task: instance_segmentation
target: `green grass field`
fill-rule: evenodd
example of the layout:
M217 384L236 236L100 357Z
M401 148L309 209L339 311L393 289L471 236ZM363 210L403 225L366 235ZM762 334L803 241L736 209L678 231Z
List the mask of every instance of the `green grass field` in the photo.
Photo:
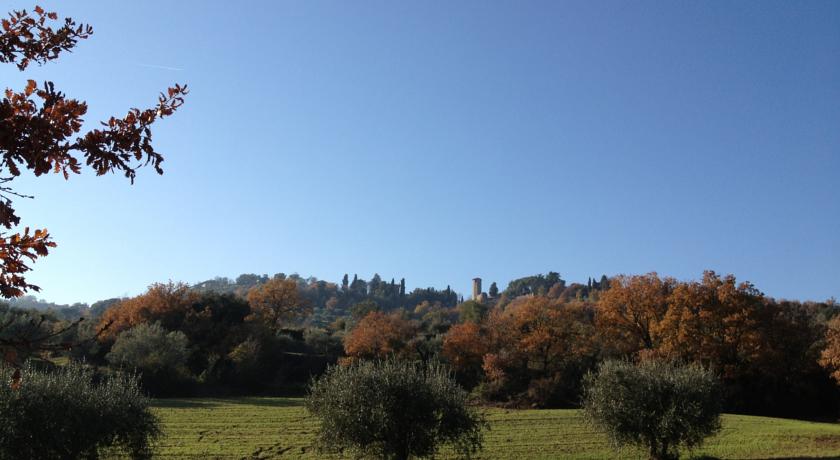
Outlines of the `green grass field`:
M299 458L304 459L328 458L315 451L312 445L317 423L307 415L300 399L282 398L237 398L233 399L185 399L159 400L155 402L155 411L162 418L165 434L158 446L158 458L169 459ZM584 424L577 410L512 410L490 409L486 411L492 428L486 435L485 446L480 458L493 459L589 459L603 458L640 459L647 458L638 451L628 450L617 452L611 449L603 436ZM804 458L840 458L840 424L816 423L782 419L733 415L723 417L723 430L719 435L709 440L704 448L691 453L696 457L705 456L724 459ZM444 451L441 458L451 458Z

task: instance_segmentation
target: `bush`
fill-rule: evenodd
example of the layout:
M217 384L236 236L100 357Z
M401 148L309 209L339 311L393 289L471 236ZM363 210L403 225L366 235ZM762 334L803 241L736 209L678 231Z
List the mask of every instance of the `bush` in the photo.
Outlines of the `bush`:
M157 323L149 324L140 324L119 334L111 350L105 357L113 366L140 371L144 388L155 396L167 396L188 394L191 388L191 376L186 365L189 357L188 340L184 333L178 331L168 332Z
M320 355L324 355L337 358L343 355L344 350L343 346L342 337L330 334L323 330L319 329L307 329L304 334L304 339L306 344L312 352Z
M0 368L0 405L0 459L58 459L97 458L101 449L110 448L119 450L133 458L151 458L150 443L160 435L158 421L148 408L149 401L141 392L136 377L120 375L95 381L93 371L73 363L52 372L38 371L28 365L22 369L20 384L17 389L6 383L11 381L14 370L7 367Z
M704 439L719 430L722 404L719 384L713 373L696 364L680 365L670 361L648 360L635 365L624 361L609 361L602 363L597 373L589 373L584 379L584 395L583 406L585 415L590 422L607 432L612 441L619 446L627 444L640 445L648 449L651 459L677 459L679 446L692 448L701 444Z
M232 366L231 371L228 377L228 381L238 388L252 391L256 391L259 387L260 378L266 379L266 374L270 374L272 370L269 366L265 366L261 359L263 354L263 341L250 337L236 346L227 356L228 359Z
M480 449L483 438L482 431L486 425L483 416L467 405L467 393L454 382L447 370L438 365L425 366L407 361L388 360L355 362L347 367L333 366L318 380L312 382L306 402L307 410L321 420L319 443L322 450L333 451L348 449L358 454L388 459L403 460L413 456L420 457L433 456L441 444L451 444L460 456L468 457Z

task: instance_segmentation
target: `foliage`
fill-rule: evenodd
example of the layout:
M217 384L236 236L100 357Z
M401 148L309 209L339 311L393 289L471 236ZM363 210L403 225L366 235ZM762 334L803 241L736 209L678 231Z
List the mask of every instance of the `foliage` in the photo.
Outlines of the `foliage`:
M504 310L495 310L488 319L486 326L489 332L487 342L490 349L483 357L483 367L488 385L484 388L486 396L492 399L502 399L513 396L541 407L575 404L578 399L580 378L593 362L597 351L591 309L587 304L564 303L544 297L526 296L515 300ZM536 384L541 388L530 388Z
M226 356L232 365L235 376L233 379L238 385L253 389L261 374L265 374L266 368L262 365L261 360L263 353L263 345L260 340L250 337L236 346Z
M263 284L257 285L249 291L247 297L251 310L250 319L260 322L266 325L272 330L276 331L285 323L305 315L312 310L309 302L301 297L296 283L292 280L276 277Z
M508 298L514 298L519 296L532 294L537 295L545 295L556 283L561 286L565 286L565 282L557 272L549 272L546 276L542 274L515 279L510 282L504 293Z
M189 361L189 367L194 373L199 374L208 369L214 356L224 356L236 345L255 332L251 326L245 322L245 318L250 314L250 307L244 299L231 294L204 293L194 300L177 324L173 325L170 330L177 330L183 332L189 340L192 351Z
M662 343L662 323L668 310L668 298L677 281L671 278L660 278L655 272L643 275L627 276L618 276L612 280L610 289L601 294L597 306L597 325L604 342L610 349L607 353L621 355L635 353L641 350L654 350Z
M484 305L474 300L469 300L458 305L459 315L459 321L463 323L466 322L473 322L478 323L487 315L487 307Z
M764 296L749 283L737 283L734 276L730 275L722 278L712 271L706 271L701 281L674 284L667 300L668 307L663 319L659 335L663 337L662 346L664 352L707 364L713 363L720 368L726 379L738 374L744 362L760 361L766 339L765 328L769 326L770 317L764 316L772 311L765 307ZM605 296L611 294L612 288Z
M469 389L474 386L480 381L482 374L483 357L491 351L488 341L488 331L475 322L465 322L465 323L453 325L444 338L442 349L443 356L456 372L456 378Z
M297 287L299 297L308 303L303 315L293 319L295 323L303 319L302 325L310 325L322 328L341 318L351 317L357 320L374 310L390 312L400 309L414 310L420 304L439 305L447 310L458 303L458 295L449 288L442 290L432 288L416 289L409 293L406 292L405 279L385 281L376 273L369 282L354 274L351 283L349 275L345 274L340 283L333 283L313 277L302 277L296 274L278 273L272 276L252 274L243 274L234 279L219 277L194 284L191 289L204 293L227 293L245 297L253 289L275 279L293 282Z
M199 293L192 290L187 284L170 282L154 284L144 293L133 298L126 299L106 310L99 321L102 327L110 325L102 340L112 339L121 332L140 324L160 323L165 330L178 330L186 334L190 342L199 345L201 350L192 360L204 361L209 353L225 353L247 335L244 330L245 319L250 313L250 308L244 300L231 294Z
M835 415L840 407L840 390L828 375L833 371L828 358L832 344L826 323L840 311L836 302L800 302L768 298L748 283L707 271L700 280L678 281L652 274L570 284L561 290L558 282L544 295L529 294L513 298L486 299L480 316L470 301L460 305L424 300L410 308L396 308L381 297L370 297L371 285L381 292L390 292L392 283L376 276L369 282L349 275L346 286L294 275L241 275L233 281L220 278L199 284L198 288L174 282L152 285L147 292L104 309L103 317L86 320L75 328L58 313L27 312L7 326L0 316L0 348L15 351L19 362L28 356L43 358L68 354L91 363L104 364L118 333L140 324L158 323L167 331L181 331L190 343L185 384L194 381L203 394L301 391L312 375L319 375L329 363L395 355L401 359L444 360L453 367L457 381L485 399L512 407L570 407L580 402L580 379L604 358L634 359L659 356L700 363L720 372L727 411L794 417ZM313 305L313 315L277 322L257 320L245 296L250 291L273 280L280 280L288 293L296 288L298 298ZM14 338L28 331L30 336L49 337L49 349L24 350ZM376 316L352 318L354 305L370 306L382 307ZM411 295L399 296L402 283L393 282L398 297L407 302ZM461 324L457 321L467 311L471 321ZM97 333L110 324L97 342ZM359 307L356 314L373 310ZM144 372L145 383L153 373ZM445 289L430 297L447 294Z
M467 394L451 378L448 372L439 365L424 366L405 361L389 360L358 362L345 367L333 366L320 379L312 383L306 402L307 409L320 420L319 445L326 450L349 449L361 454L380 458L404 460L412 456L422 457L433 456L443 444L451 444L460 455L468 457L480 449L483 439L484 417L467 405Z
M135 297L126 299L107 309L101 317L100 322L101 327L108 327L107 331L103 335L103 339L113 339L120 333L137 325L159 322L164 329L175 329L182 324L193 303L199 299L199 293L192 291L185 283L175 283L171 281L167 283L156 283L151 285L145 293Z
M28 366L23 367L21 385L17 388L0 384L0 459L34 458L58 458L69 459L98 457L98 453L102 448L115 447L135 458L151 458L151 441L160 435L158 420L149 410L149 401L141 392L136 378L123 375L112 376L96 381L91 370L75 363L48 372L40 371ZM3 367L0 371L0 381L10 381L12 369Z
M634 365L627 361L607 361L601 364L597 372L585 376L583 406L587 419L596 426L606 432L613 442L620 446L630 444L644 446L649 452L651 459L677 459L680 446L692 448L701 444L705 438L720 430L720 415L722 408L719 384L713 373L696 364L680 365L665 360L646 360Z
M832 378L840 384L840 316L837 316L827 323L826 340L826 348L821 352L820 364L831 372Z
M359 320L363 318L369 314L369 313L381 311L380 307L374 300L366 299L356 304L351 307L350 312L351 317L355 320Z
M28 80L26 87L19 91L7 89L0 104L0 225L7 230L19 225L21 220L12 205L11 197L25 197L8 185L26 169L37 177L51 172L64 174L65 179L82 171L82 161L99 175L118 171L133 182L140 167L150 165L160 174L163 157L153 148L151 126L159 119L172 115L183 104L187 86L175 85L159 96L157 105L148 109L130 109L124 117L111 117L98 128L79 135L87 109L86 102L68 98L47 81L39 88L35 80ZM36 7L32 14L24 10L11 12L2 22L0 37L0 62L13 63L22 71L31 63L45 64L72 50L80 40L89 38L94 31L89 25L77 24L68 17L60 27L54 28L50 25L58 19L58 14ZM37 291L38 287L26 281L25 274L31 269L30 264L39 257L46 256L55 245L46 229L26 229L13 235L0 231L0 297L17 297L30 290Z
M343 346L342 339L323 330L317 329L307 329L304 333L304 338L306 345L316 353L329 356L339 356L343 351Z
M392 355L407 355L413 351L408 346L416 334L416 328L409 322L394 314L389 315L381 312L372 312L363 318L359 322L344 339L344 348L347 355L354 358L385 358Z
M496 282L492 282L489 288L488 293L490 297L491 298L495 298L499 295L499 290Z
M104 314L106 310L115 305L119 304L123 299L121 298L110 298L95 302L90 305L90 317L97 318Z
M74 344L70 339L81 319L74 322L62 321L50 312L40 312L10 307L5 304L0 304L0 358L6 363L17 367L29 358L39 358L52 352L59 352L68 350Z
M145 388L157 395L177 394L181 388L189 379L189 372L186 366L189 355L188 342L186 335L179 331L169 332L162 328L159 323L149 324L140 324L120 334L117 338L106 358L111 364L120 368L140 371Z

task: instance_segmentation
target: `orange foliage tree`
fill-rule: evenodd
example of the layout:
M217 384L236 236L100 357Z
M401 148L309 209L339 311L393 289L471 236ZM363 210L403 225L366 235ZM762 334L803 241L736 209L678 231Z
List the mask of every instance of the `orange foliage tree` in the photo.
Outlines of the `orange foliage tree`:
M163 157L153 148L151 127L156 120L170 116L183 104L187 86L175 85L159 96L156 106L144 110L130 109L124 117L111 117L98 128L80 134L87 108L86 102L68 98L47 81L40 88L35 81L30 80L20 92L7 88L0 104L0 225L8 231L21 224L12 203L12 197L26 197L11 187L11 182L27 169L37 177L51 172L63 174L66 180L72 174L79 174L84 163L98 175L114 172L121 173L133 182L139 167L150 165L160 174ZM0 37L0 62L14 64L23 72L31 63L44 64L73 49L78 41L90 37L93 31L89 25L77 24L69 17L60 23L57 14L36 6L33 13L13 10L3 22ZM38 291L39 287L27 282L24 275L31 269L30 264L56 246L46 229L31 230L27 227L13 234L0 230L0 297L22 296L28 290ZM61 25L53 28L54 21Z
M601 294L596 307L596 324L606 353L624 355L633 354L643 351L648 352L658 349L662 342L664 333L663 324L668 308L669 298L677 282L671 278L660 278L655 272L643 275L627 276L618 276L610 281L610 288Z
M454 324L444 336L441 354L456 372L460 380L470 386L478 382L482 375L483 357L491 351L489 340L489 333L488 328L471 321L460 324Z
M415 325L396 314L387 314L377 311L369 313L359 321L357 325L345 336L344 341L345 353L352 359L386 358L393 355L399 357L408 355L415 351L410 347L417 333Z
M248 291L247 299L251 309L248 319L265 325L274 332L281 328L283 324L301 317L311 312L311 303L301 296L297 283L293 280L277 278L273 278L265 283L254 287Z
M832 378L840 384L840 316L836 316L828 322L825 339L825 348L822 350L819 362L823 367L831 373Z
M764 353L768 351L765 332L771 318L766 315L772 312L765 305L763 295L749 283L737 283L733 275L722 277L711 271L705 271L702 281L681 283L674 287L669 299L670 306L661 324L662 348L664 354L678 356L684 359L718 367L725 377L733 377L745 364L759 361Z
M491 385L491 391L523 391L527 389L529 398L538 405L568 401L574 398L575 388L596 351L592 308L583 302L566 303L542 296L529 296L515 300L503 310L497 309L492 311L486 323L489 352L484 354L482 366L486 376Z
M513 301L504 311L497 310L492 313L488 322L488 328L492 331L491 342L495 350L485 361L485 368L489 375L501 376L505 374L504 367L532 371L543 378L549 376L561 368L565 362L592 351L594 330L588 316L588 307L583 304L575 303L566 304L543 296L530 296Z
M191 311L191 307L199 298L199 294L189 288L188 284L168 282L152 284L145 293L135 297L124 300L105 311L100 320L100 328L106 329L102 335L103 340L113 339L121 332L140 324L159 322L164 329L171 330L177 329L183 322L184 317Z
M453 325L443 339L442 353L449 363L457 370L465 370L476 366L480 368L484 355L490 351L490 344L488 341L488 332L485 328L474 322L468 321L469 322Z

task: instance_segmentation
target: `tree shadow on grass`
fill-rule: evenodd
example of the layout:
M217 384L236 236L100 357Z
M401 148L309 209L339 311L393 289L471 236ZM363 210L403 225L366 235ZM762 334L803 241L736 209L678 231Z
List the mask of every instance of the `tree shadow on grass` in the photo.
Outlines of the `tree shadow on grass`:
M151 406L155 408L209 408L219 404L214 404L205 399L195 399L173 398L169 398L165 399L152 399Z
M300 399L287 398L279 397L235 397L231 398L178 398L156 399L152 400L152 406L156 408L173 408L177 409L200 408L212 408L227 405L246 405L260 407L302 407L304 402Z
M218 401L228 404L236 404L249 405L261 407L302 407L304 404L302 399L298 398L274 397L235 397L237 398L223 399L219 399Z

